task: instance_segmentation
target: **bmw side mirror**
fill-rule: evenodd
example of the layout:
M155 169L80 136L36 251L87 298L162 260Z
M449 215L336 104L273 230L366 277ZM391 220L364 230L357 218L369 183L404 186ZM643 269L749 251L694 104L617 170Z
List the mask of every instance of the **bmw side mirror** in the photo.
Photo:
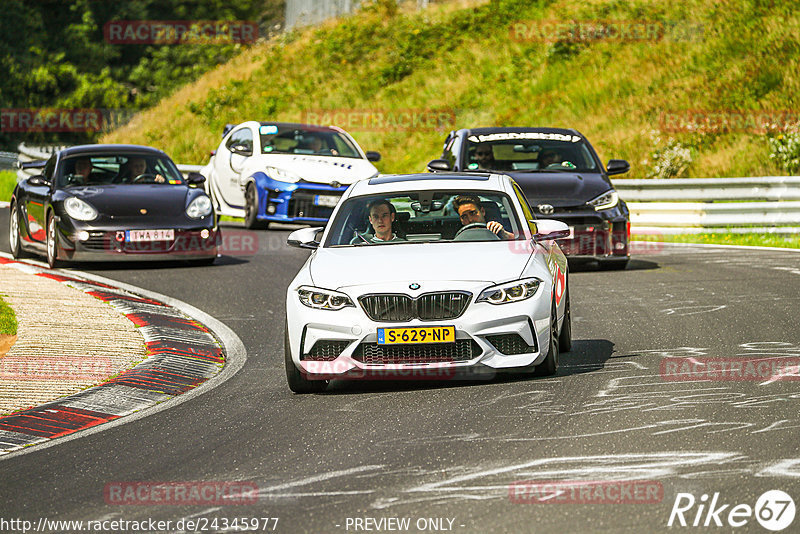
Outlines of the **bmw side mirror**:
M38 187L48 187L51 185L50 181L46 180L43 175L39 174L40 175L35 175L27 179L27 183L31 186Z
M199 185L205 183L206 179L202 174L195 172L189 172L186 179L189 185Z
M287 245L298 248L315 249L319 247L320 243L319 239L325 228L314 227L309 228L304 228L291 232L287 238Z
M367 150L366 155L367 160L373 162L377 162L381 160L381 155L379 152L373 151L368 151Z
M427 165L427 171L433 173L437 172L450 171L451 167L449 161L442 159L436 159L431 161Z
M622 174L628 172L630 169L630 164L625 160L616 159L612 159L608 161L607 168L607 175L613 175Z
M533 221L536 225L537 231L535 235L534 233L533 239L537 241L542 241L566 238L570 236L570 230L568 225L562 222L548 219L542 219Z

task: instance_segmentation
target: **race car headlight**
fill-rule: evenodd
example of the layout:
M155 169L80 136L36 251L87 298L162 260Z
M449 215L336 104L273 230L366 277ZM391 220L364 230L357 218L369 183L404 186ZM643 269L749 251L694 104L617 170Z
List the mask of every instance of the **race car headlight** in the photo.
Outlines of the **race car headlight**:
M191 218L196 219L204 218L205 217L212 213L212 206L210 198L205 195L201 195L192 200L186 209L186 215Z
M96 209L86 202L76 197L69 197L64 202L64 207L66 212L71 218L82 221L90 221L94 219L99 215Z
M597 211L598 211L615 207L619 201L618 193L614 190L611 190L586 203L593 207Z
M532 297L536 292L541 282L539 279L532 278L523 280L506 283L491 287L483 291L475 302L487 302L494 305L522 301Z
M284 182L295 183L301 180L301 177L293 173L286 170L275 167L268 166L265 169L266 174L271 178L275 180Z
M299 299L301 303L308 307L316 309L333 310L340 310L346 307L354 307L352 300L345 294L334 291L307 286L302 286L297 289Z

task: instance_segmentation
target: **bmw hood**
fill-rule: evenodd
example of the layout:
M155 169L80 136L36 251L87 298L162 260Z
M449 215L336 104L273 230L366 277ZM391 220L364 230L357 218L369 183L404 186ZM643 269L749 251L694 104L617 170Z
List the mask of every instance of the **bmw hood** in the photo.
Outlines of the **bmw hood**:
M275 167L298 176L305 181L327 184L335 181L345 185L349 185L359 180L372 177L377 174L377 170L371 162L364 159L314 155L267 154L259 156L258 165L262 170L266 167Z
M350 247L317 249L310 261L310 274L315 286L330 289L340 289L344 287L398 282L453 281L476 281L490 283L498 283L518 279L530 257L530 249L525 250L523 241L503 241L498 242L446 243L367 245Z
M136 216L141 214L141 210L145 210L149 213L162 215L181 215L186 209L187 186L156 184L137 184L135 185L109 185L72 188L64 191L68 195L77 197L89 203L101 214L112 216Z
M515 172L509 173L520 186L531 204L545 202L557 207L582 205L607 191L613 186L599 174L593 173L574 173L570 172L536 173Z

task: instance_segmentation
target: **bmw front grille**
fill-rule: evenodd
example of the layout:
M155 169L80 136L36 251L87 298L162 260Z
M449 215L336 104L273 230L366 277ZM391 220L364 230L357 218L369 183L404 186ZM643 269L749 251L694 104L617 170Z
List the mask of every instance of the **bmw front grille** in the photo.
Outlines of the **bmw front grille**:
M450 292L437 292L424 294L415 298L404 294L376 294L363 296L358 299L364 311L374 322L403 322L416 318L422 320L444 320L455 319L463 314L472 296L470 292L452 291Z

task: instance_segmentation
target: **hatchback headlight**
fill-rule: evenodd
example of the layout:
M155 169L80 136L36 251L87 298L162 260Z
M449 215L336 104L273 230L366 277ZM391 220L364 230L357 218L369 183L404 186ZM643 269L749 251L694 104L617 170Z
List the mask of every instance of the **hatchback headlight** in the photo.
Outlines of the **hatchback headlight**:
M612 189L590 201L586 203L593 207L597 211L613 208L618 204L619 200L618 193Z
M324 289L307 286L300 286L297 290L300 302L306 306L315 309L334 310L339 310L345 307L354 307L352 300L345 294L338 292Z
M76 197L69 197L64 202L64 207L66 212L71 218L82 221L90 221L94 219L99 215L96 209L86 202Z
M210 198L205 195L201 195L192 200L186 209L186 215L191 218L196 219L200 219L205 217L212 213L212 206Z
M295 183L301 180L301 177L291 172L275 167L267 166L265 169L266 174L271 178L278 181L286 182L291 183Z
M481 293L476 302L487 302L495 305L522 301L532 297L536 292L542 280L531 278L502 284L488 288Z

